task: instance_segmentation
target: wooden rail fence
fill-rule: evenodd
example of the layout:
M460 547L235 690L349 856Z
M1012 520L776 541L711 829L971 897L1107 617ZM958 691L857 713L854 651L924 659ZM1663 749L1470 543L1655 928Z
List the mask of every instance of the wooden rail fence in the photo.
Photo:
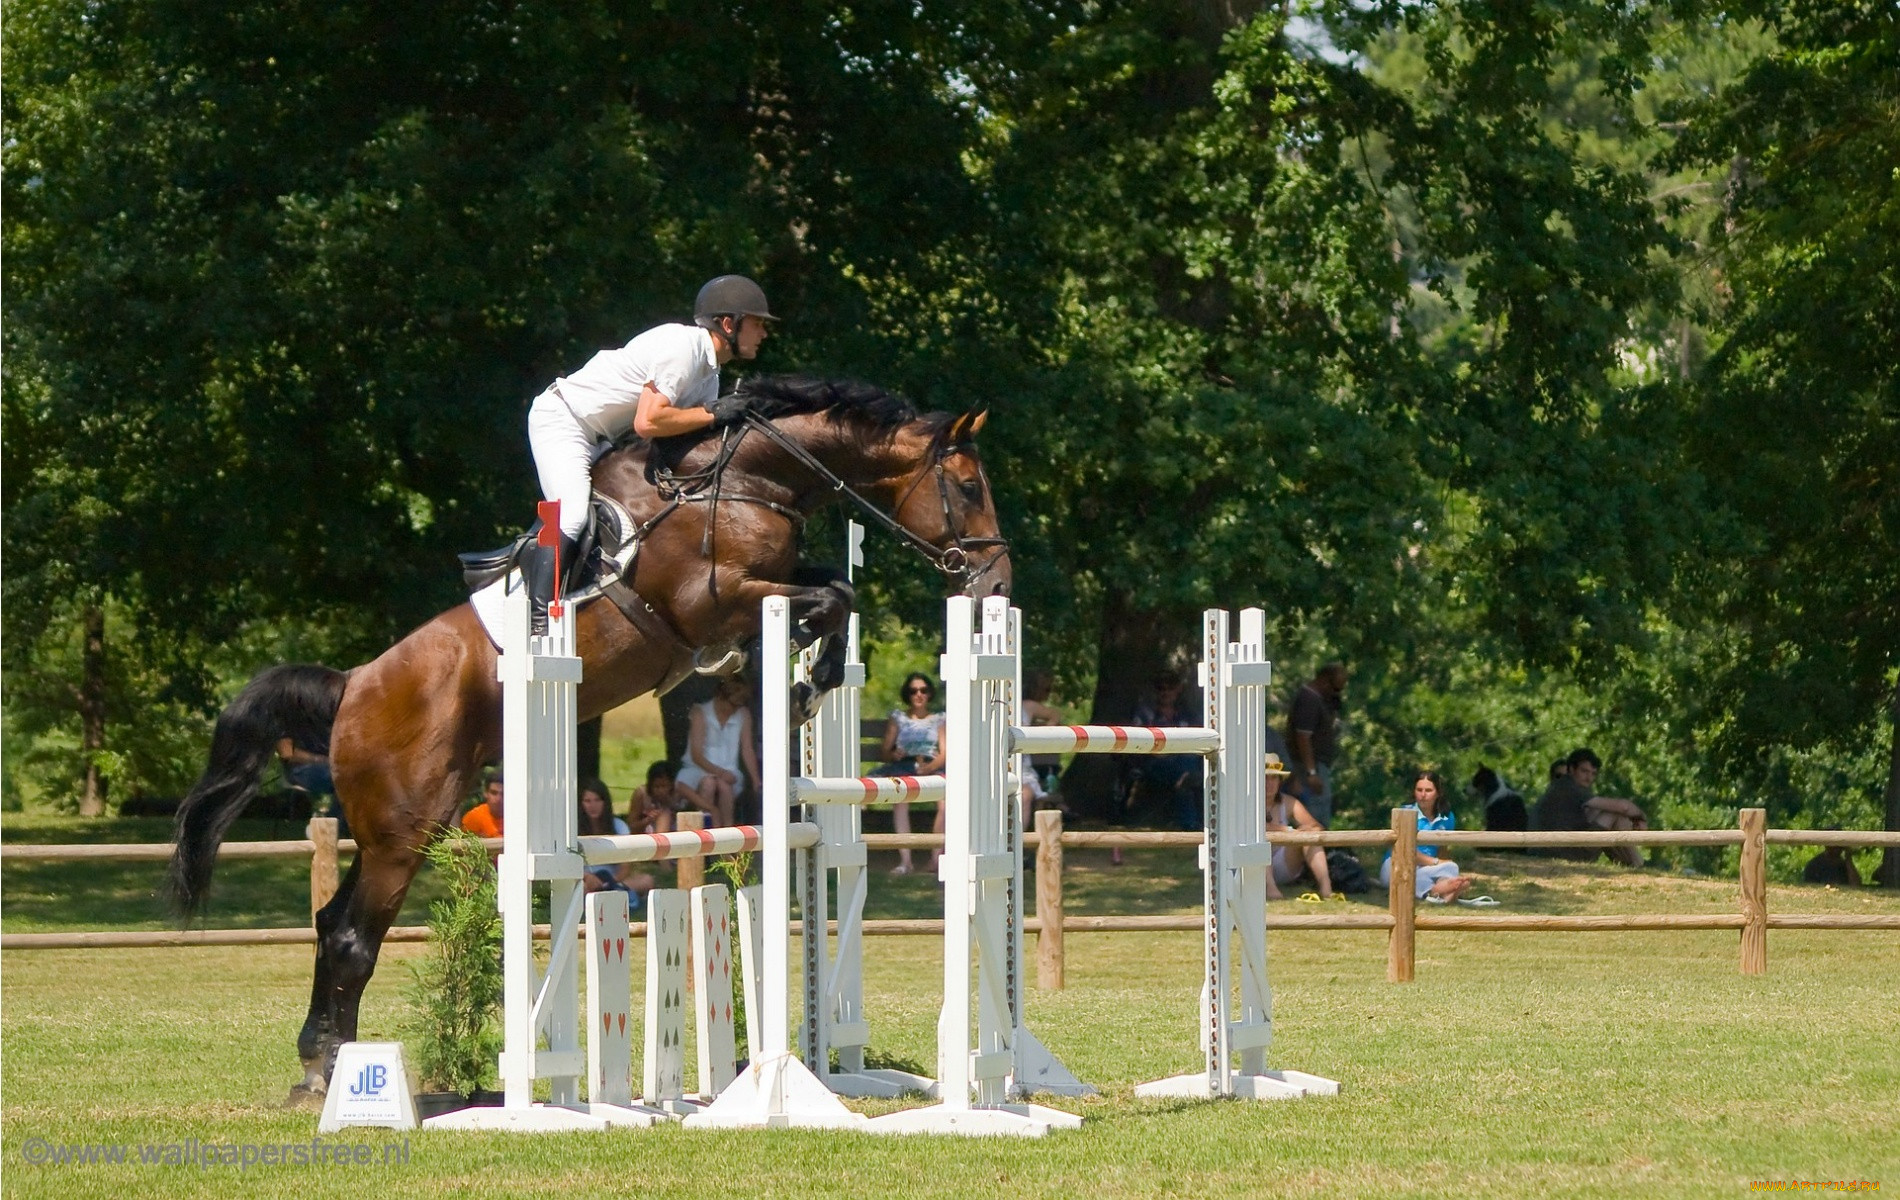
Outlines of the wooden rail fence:
M1570 915L1417 912L1414 898L1417 828L1413 809L1393 809L1390 829L1268 833L1276 844L1390 848L1395 856L1386 911L1267 914L1267 928L1283 930L1374 929L1388 931L1387 979L1407 983L1416 975L1416 932L1513 932L1732 929L1740 932L1740 971L1749 975L1766 973L1768 929L1900 930L1900 914L1770 914L1766 901L1766 845L1773 844L1900 847L1900 832L1768 829L1764 809L1742 809L1735 829L1547 832L1433 831L1434 844L1493 849L1574 848L1675 845L1741 846L1739 910L1727 913ZM1038 935L1038 985L1057 990L1065 985L1064 933L1070 932L1199 931L1205 927L1201 914L1072 916L1063 911L1063 853L1066 848L1195 848L1204 841L1200 832L1064 831L1060 812L1041 811L1023 843L1036 851L1035 916L1025 920L1025 931ZM315 944L314 928L82 932L0 934L0 950L229 945ZM355 852L355 842L339 838L334 818L313 818L306 839L227 843L219 849L222 858L310 857L312 914L333 896L339 883L339 855ZM170 843L103 845L0 845L0 861L166 861L173 851ZM934 936L943 933L941 918L863 920L865 935ZM944 843L937 835L865 834L869 849L935 849ZM679 886L692 887L704 880L703 857L678 859ZM386 942L426 942L427 926L397 926L388 931ZM701 827L702 814L682 813L681 828ZM489 839L489 848L500 851L500 839Z

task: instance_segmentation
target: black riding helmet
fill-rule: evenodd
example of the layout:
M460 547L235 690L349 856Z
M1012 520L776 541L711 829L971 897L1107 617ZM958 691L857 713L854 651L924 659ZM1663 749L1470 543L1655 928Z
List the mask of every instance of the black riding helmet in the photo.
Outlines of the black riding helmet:
M750 278L735 274L720 276L709 281L699 290L695 305L695 323L724 337L720 324L721 318L753 316L768 320L776 320L769 308L765 294L760 286Z

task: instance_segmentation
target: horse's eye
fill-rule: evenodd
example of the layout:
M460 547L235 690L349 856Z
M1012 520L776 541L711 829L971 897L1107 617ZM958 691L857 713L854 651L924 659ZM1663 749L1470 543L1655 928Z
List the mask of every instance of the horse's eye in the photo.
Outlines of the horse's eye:
M978 502L981 498L981 485L979 479L971 478L957 481L959 488L965 498L971 502Z

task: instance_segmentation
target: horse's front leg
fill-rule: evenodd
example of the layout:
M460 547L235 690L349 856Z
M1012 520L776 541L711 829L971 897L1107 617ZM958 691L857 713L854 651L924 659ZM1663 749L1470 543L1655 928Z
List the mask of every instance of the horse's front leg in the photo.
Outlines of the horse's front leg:
M802 648L818 640L822 645L812 667L808 681L795 685L790 698L792 723L796 728L813 718L822 705L825 694L843 683L850 618L855 600L855 587L840 573L823 568L804 568L795 575L795 583L803 586L805 591L792 597L795 642Z
M822 637L841 637L848 631L849 619L855 605L855 588L842 573L830 568L804 567L795 572L791 589L786 592L791 601L794 640L801 649ZM826 687L836 686L835 680Z
M810 720L822 704L824 695L843 682L849 620L855 597L855 589L840 573L821 568L801 568L789 584L754 579L737 589L739 603L749 605L748 613L756 614L760 603L770 595L781 595L789 599L793 644L802 649L822 640L823 646L813 669L810 682L795 684L791 698L791 720L795 728Z

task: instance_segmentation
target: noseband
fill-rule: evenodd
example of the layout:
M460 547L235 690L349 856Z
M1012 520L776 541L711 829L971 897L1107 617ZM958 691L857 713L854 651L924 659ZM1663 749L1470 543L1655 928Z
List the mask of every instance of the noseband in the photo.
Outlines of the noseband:
M945 529L950 532L950 546L941 548L913 532L850 486L841 477L759 414L749 411L744 414L745 424L763 435L830 485L833 491L848 498L874 521L894 534L962 588L993 569L1010 551L1005 538L966 536L955 520L944 461L959 446L939 440L932 455ZM920 474L898 499L894 507L899 510L924 477ZM992 549L978 567L971 567L971 550Z

